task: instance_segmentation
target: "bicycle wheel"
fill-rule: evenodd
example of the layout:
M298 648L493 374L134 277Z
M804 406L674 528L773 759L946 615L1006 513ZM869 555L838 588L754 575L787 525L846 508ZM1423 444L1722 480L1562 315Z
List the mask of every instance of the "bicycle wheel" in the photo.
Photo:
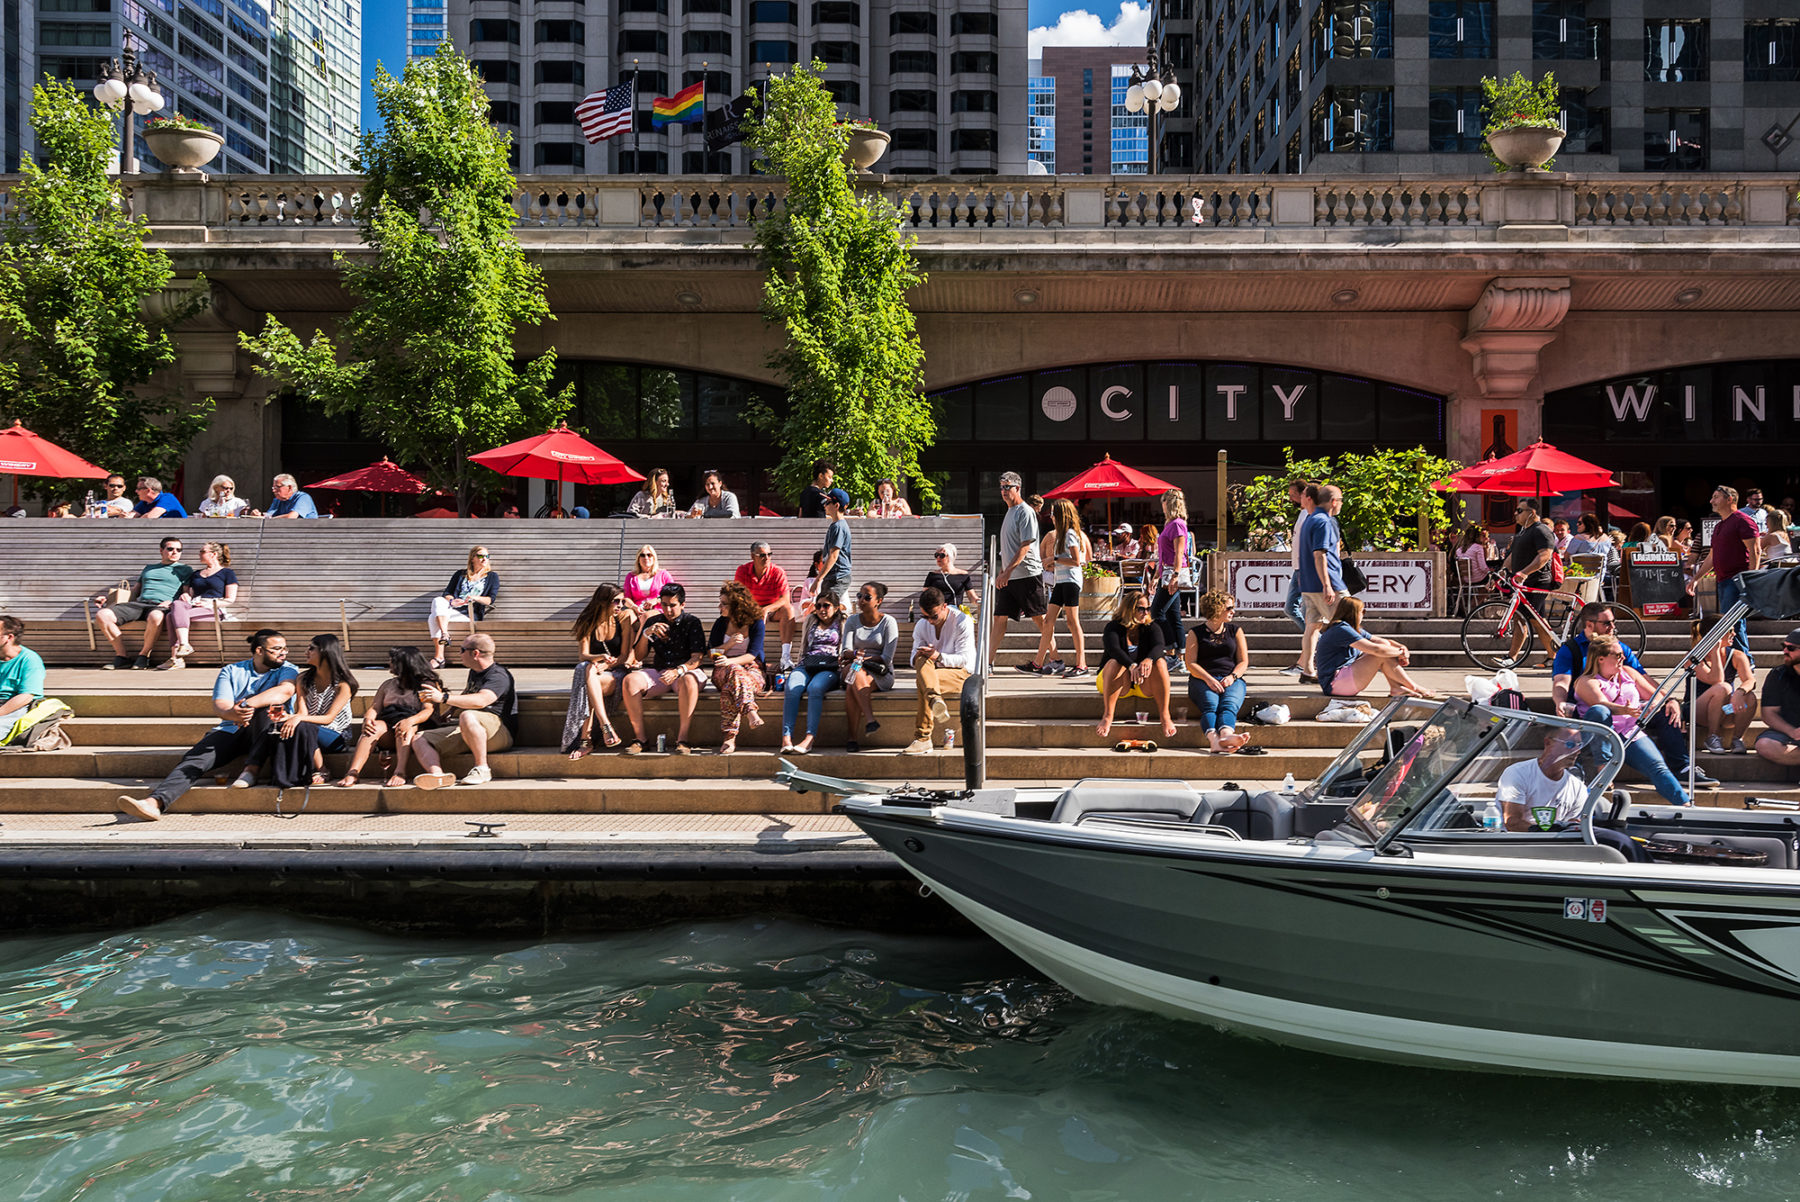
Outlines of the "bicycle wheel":
M1461 630L1461 643L1466 654L1473 663L1491 670L1513 668L1527 660L1535 643L1535 635L1530 626L1521 616L1515 616L1507 622L1508 602L1488 601L1478 606L1464 619ZM1515 638L1522 638L1515 654L1512 644Z
M1642 660L1647 644L1647 631L1641 619L1633 610L1620 606L1613 606L1612 611L1615 622L1614 634L1620 641Z

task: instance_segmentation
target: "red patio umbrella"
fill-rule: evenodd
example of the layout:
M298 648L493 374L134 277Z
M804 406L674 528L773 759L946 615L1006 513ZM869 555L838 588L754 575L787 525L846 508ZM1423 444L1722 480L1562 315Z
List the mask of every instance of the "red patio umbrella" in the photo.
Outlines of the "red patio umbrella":
M456 510L441 507L437 507L419 512L412 516L416 518L431 519L455 519L459 516Z
M558 500L562 483L614 484L645 480L644 476L572 431L563 423L551 431L470 456L469 460L503 474L556 480Z
M1440 491L1455 491L1537 497L1560 493L1619 486L1611 471L1561 451L1541 440L1511 455L1490 460L1462 469L1437 485Z
M1066 497L1077 500L1088 497L1105 497L1107 504L1107 528L1110 535L1112 528L1111 502L1114 497L1127 498L1158 496L1176 487L1170 483L1114 460L1107 453L1100 462L1044 494L1047 499Z
M384 456L381 460L362 468L307 485L308 489L324 489L406 494L422 493L428 487L425 480L394 463Z
M0 430L0 473L13 475L13 504L18 502L18 477L24 475L58 478L105 478L110 473L89 463L73 453L23 427L22 423L16 420L12 427Z

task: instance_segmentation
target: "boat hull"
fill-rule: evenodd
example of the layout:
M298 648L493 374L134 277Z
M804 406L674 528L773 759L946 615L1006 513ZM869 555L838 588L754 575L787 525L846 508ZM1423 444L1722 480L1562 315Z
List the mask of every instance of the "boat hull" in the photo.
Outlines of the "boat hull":
M851 803L850 816L952 906L1036 968L1086 999L1206 1022L1289 1044L1360 1057L1486 1070L1800 1086L1800 1037L1792 1020L1800 993L1800 892L1785 875L1597 864L1449 862L1450 857L1376 857L1356 848L1108 835L1086 828Z

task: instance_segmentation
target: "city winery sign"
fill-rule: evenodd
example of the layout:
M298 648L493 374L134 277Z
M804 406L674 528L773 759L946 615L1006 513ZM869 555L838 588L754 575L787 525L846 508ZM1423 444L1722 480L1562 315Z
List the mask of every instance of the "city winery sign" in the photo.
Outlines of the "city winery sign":
M1368 586L1359 596L1368 612L1426 614L1433 611L1436 556L1400 553L1364 553L1354 556L1368 579ZM1290 555L1227 554L1226 559L1226 592L1236 599L1240 613L1270 613L1282 610L1293 568Z
M1240 363L1150 362L1065 367L986 380L933 394L940 407L940 441L1105 441L1170 440L1314 442L1319 441L1430 443L1443 440L1442 398L1398 386L1359 378L1272 366Z
M1552 393L1545 397L1544 420L1546 436L1552 443L1611 439L1673 441L1784 441L1800 437L1800 362L1786 360L1702 366L1621 378Z

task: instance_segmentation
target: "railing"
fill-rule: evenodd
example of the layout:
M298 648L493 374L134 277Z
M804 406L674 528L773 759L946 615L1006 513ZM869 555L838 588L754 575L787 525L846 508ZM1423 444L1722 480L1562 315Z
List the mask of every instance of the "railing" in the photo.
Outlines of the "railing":
M870 177L861 185L886 197L917 233L1010 230L1158 231L1202 242L1215 231L1313 229L1324 235L1414 230L1492 237L1496 228L1520 224L1597 231L1614 228L1777 228L1800 225L1796 176L1663 176L1591 175L1447 177L1176 176ZM731 230L745 232L784 203L784 184L768 177L541 176L520 178L513 202L520 231ZM129 180L132 210L147 216L153 226L218 231L206 240L249 231L355 230L360 176L216 176L204 181L146 174ZM12 212L15 177L0 177L0 218Z

